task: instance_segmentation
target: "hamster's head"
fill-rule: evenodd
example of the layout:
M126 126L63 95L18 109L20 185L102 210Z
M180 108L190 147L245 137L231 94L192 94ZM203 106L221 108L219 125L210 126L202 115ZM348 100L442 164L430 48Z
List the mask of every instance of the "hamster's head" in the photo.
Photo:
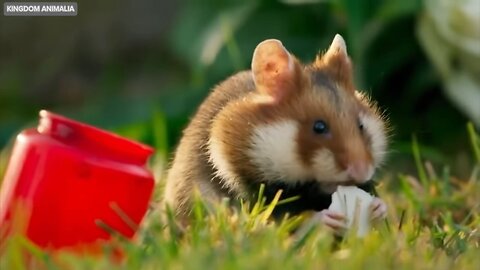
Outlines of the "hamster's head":
M235 186L239 183L231 179L248 179L248 181L281 181L285 183L295 183L314 180L324 185L326 190L332 190L338 185L361 184L371 179L375 171L381 164L384 159L387 143L387 130L386 121L377 107L363 94L355 89L353 82L352 67L343 38L337 34L327 51L318 55L312 63L304 65L288 52L279 40L265 40L257 46L253 55L251 76L253 89L248 95L225 106L213 121L211 135L209 143L210 159L218 174L229 185Z

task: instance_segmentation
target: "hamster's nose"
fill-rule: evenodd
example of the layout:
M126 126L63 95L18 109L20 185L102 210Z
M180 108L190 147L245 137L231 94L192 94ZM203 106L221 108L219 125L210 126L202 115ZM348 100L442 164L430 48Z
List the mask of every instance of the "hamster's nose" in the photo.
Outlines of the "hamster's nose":
M361 161L357 161L349 164L347 168L347 172L350 177L354 180L359 183L363 183L369 180L373 175L374 170L372 165L367 162Z

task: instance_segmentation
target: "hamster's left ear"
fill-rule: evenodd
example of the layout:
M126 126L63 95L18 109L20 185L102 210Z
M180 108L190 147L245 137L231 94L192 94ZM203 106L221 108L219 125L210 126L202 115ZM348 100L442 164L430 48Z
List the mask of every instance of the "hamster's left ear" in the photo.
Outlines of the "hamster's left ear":
M329 73L329 75L336 79L339 83L343 83L346 88L350 90L354 91L353 82L353 74L351 61L348 55L346 45L342 35L336 34L328 50L322 55L318 55L315 61L314 65L319 68L324 69Z
M279 40L273 39L269 39L258 44L254 52L252 60L252 72L256 88L260 93L268 95L276 102L278 102L287 97L289 94L298 89L299 77L299 65L297 61L285 48Z

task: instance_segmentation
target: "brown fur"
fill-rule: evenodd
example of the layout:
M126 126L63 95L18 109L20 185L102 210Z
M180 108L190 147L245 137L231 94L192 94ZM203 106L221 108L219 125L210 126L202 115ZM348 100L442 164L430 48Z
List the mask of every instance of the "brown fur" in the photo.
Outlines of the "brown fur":
M367 99L361 99L356 96L352 80L352 67L346 52L332 47L324 55L319 55L313 64L304 66L292 56L279 44L272 41L264 41L266 48L258 47L255 53L258 57L252 62L253 72L248 71L240 72L218 85L200 107L185 131L175 154L175 158L168 175L165 197L165 203L171 206L179 216L189 213L191 200L195 188L199 189L202 196L208 200L217 201L224 196L232 198L245 197L248 192L249 181L267 180L262 178L262 168L257 168L250 159L246 151L251 148L250 138L256 127L275 122L284 119L295 119L300 126L296 139L298 150L295 154L306 167L312 166L312 160L317 150L327 148L335 155L336 166L341 170L345 170L352 161L372 162L372 154L369 148L370 138L358 128L358 116L360 112L380 118L375 108L368 103ZM223 179L217 175L210 159L208 145L212 137L222 146L224 156L232 166L232 172L236 177L232 179ZM312 131L312 123L320 119L329 124L330 132L329 136L320 136ZM288 69L289 56L293 62L293 67Z

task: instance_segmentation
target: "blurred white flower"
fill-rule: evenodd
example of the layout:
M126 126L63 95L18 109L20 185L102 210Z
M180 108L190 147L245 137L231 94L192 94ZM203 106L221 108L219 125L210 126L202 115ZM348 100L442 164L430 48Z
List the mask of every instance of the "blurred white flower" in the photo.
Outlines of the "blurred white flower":
M478 126L480 126L480 0L425 0L425 13L420 17L417 32L420 41L429 58L440 73L443 83L445 92L448 98Z

